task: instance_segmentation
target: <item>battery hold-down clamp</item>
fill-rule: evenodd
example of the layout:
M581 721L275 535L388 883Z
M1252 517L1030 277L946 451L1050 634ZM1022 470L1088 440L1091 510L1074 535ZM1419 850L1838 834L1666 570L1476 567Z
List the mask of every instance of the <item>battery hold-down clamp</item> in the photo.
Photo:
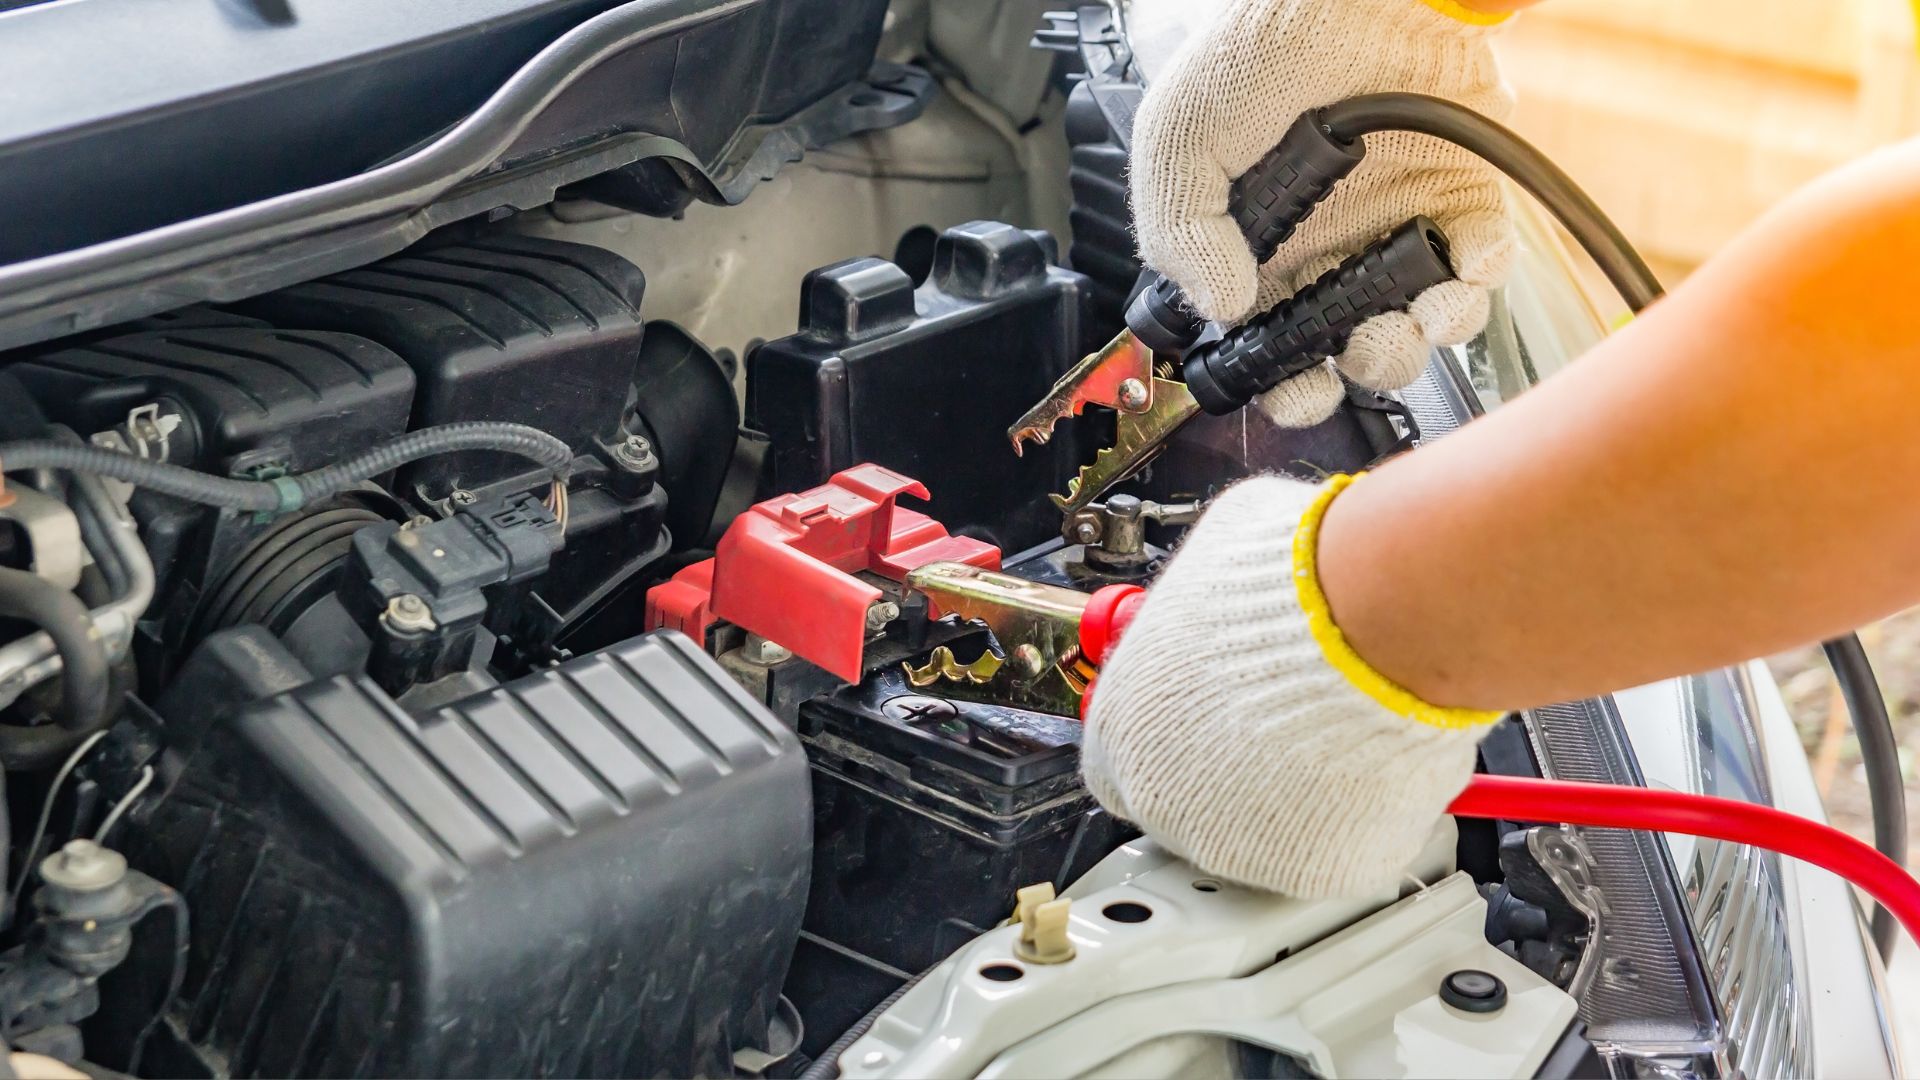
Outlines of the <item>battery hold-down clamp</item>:
M900 495L926 500L930 493L918 481L872 463L837 472L825 485L761 502L735 519L718 544L713 558L691 565L647 593L645 628L675 628L704 643L713 623L723 620L773 642L849 682L860 680L870 610L885 599L884 591L860 573L902 583L909 572L928 563L950 561L988 569L1000 567L1000 549L977 539L952 535L930 516L896 505Z

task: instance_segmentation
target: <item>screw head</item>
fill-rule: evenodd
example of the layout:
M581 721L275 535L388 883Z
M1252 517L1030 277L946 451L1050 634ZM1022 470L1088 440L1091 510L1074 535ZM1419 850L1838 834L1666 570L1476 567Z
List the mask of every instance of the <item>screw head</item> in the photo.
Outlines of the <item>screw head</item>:
M397 632L410 634L426 632L436 628L430 606L417 594L401 594L390 599L383 615L385 623Z
M914 723L928 723L958 716L958 709L952 702L922 695L907 694L890 698L881 705L881 712L889 718Z
M618 463L629 470L638 471L651 468L657 463L651 444L645 437L638 435L628 435L614 450L614 457Z
M67 842L59 851L46 857L40 864L41 877L49 884L74 891L93 891L110 887L123 879L127 871L127 860L119 853L86 839L75 839Z
M478 500L474 493L465 489L454 489L449 496L449 502L454 505L464 507L474 505Z
M1144 408L1148 402L1148 389L1144 382L1136 378L1122 380L1117 389L1117 398L1122 407L1130 411Z

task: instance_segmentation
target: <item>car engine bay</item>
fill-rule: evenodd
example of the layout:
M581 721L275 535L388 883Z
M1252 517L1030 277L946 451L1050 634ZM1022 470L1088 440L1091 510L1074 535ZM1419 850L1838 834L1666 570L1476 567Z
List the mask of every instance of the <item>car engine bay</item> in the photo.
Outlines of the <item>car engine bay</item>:
M173 291L128 289L57 336L19 329L0 358L0 438L88 446L280 489L405 437L472 423L527 425L566 445L560 468L494 447L418 455L285 513L218 506L57 467L8 475L0 507L0 567L75 598L98 628L102 701L83 692L59 637L38 642L15 606L0 633L0 741L12 846L0 994L8 1045L127 1074L168 1076L795 1075L1608 1075L1590 1029L1621 1019L1618 994L1685 998L1702 979L1692 959L1620 982L1597 944L1605 911L1588 836L1560 827L1448 820L1399 891L1342 901L1294 902L1206 878L1099 807L1077 775L1081 703L1099 672L1086 621L1151 581L1212 494L1255 472L1351 473L1445 433L1532 375L1510 319L1466 349L1439 351L1421 386L1395 397L1351 387L1346 407L1312 430L1282 430L1253 410L1195 418L1130 482L1065 509L1079 473L1116 440L1119 409L1068 416L1016 455L1009 428L1116 328L1141 279L1125 206L1126 129L1141 90L1113 7L995 4L996 17L957 20L938 4L768 2L795 72L777 72L708 145L544 181L504 167L412 239L296 238L319 252ZM1514 715L1485 744L1484 772L1536 776L1553 731Z

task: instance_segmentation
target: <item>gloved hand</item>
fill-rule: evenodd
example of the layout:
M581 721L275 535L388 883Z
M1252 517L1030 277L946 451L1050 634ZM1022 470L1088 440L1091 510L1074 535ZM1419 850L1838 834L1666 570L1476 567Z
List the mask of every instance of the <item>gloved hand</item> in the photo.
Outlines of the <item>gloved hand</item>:
M1257 268L1226 209L1230 183L1273 147L1301 112L1365 93L1405 90L1450 98L1493 118L1505 119L1512 107L1487 41L1493 26L1451 0L1134 0L1128 30L1149 88L1135 121L1130 176L1132 211L1143 261L1178 284L1197 313L1231 325L1265 310L1414 215L1427 214L1449 235L1456 279L1425 291L1407 312L1379 316L1358 327L1337 365L1353 381L1379 390L1398 389L1419 377L1432 344L1460 344L1479 332L1488 317L1488 289L1503 282L1515 253L1511 222L1498 172L1468 152L1428 136L1393 131L1366 136L1367 156L1267 263ZM1344 396L1337 371L1323 364L1268 391L1258 404L1283 426L1308 426L1328 417Z
M1091 696L1082 748L1084 780L1099 802L1208 874L1295 896L1356 895L1395 883L1422 848L1435 822L1472 773L1478 738L1502 714L1433 707L1388 682L1353 653L1329 618L1312 561L1320 514L1349 478L1318 487L1276 476L1239 483L1219 496L1188 536L1105 662Z

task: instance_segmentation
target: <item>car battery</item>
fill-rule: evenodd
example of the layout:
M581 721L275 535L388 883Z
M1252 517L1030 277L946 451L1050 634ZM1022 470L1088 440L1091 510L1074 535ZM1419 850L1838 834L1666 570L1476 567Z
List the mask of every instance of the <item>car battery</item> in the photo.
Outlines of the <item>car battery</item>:
M1045 880L1065 886L1134 832L1095 804L1078 777L1080 724L1067 718L942 696L937 687L915 689L904 664L805 702L799 710L800 731L812 768L816 846L804 932L785 991L806 1019L808 1052L817 1052L900 983L1009 916L1017 888ZM973 655L987 647L984 630L950 645L957 655Z

